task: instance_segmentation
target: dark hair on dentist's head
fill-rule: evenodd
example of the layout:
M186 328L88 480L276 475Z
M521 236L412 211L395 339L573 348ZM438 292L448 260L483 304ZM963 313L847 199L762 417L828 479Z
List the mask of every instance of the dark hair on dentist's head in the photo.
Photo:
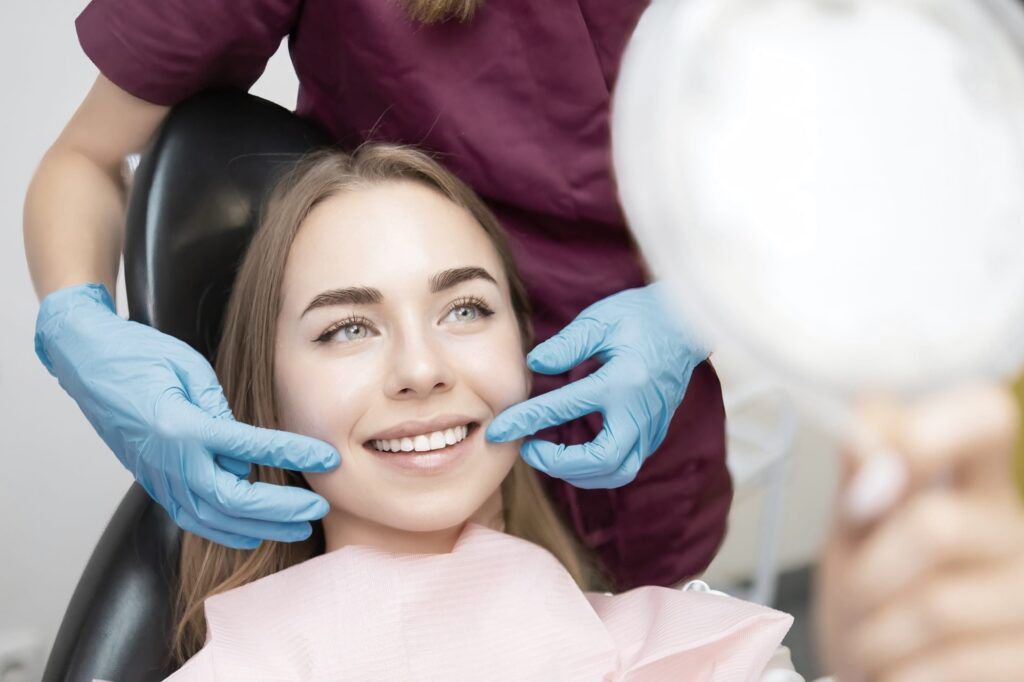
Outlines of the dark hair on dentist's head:
M531 308L502 227L486 205L469 187L427 155L410 147L375 143L364 145L351 154L330 147L307 154L274 186L238 273L228 304L215 369L235 418L240 422L277 429L273 375L276 334L286 262L294 240L306 218L317 205L332 196L390 182L418 182L468 211L485 231L502 262L525 356L532 343ZM183 531L172 655L179 665L200 650L207 634L202 604L206 598L253 581L325 552L322 523L314 520L312 534L307 540L292 543L264 541L254 550L236 550ZM559 559L583 590L606 589L608 577L563 521L544 492L536 473L519 457L501 485L505 531L542 546ZM310 488L301 472L255 465L249 480Z

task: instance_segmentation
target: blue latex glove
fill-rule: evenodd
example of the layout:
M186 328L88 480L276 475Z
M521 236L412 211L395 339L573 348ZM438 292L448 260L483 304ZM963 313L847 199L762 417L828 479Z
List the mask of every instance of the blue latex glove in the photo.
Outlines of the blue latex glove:
M562 374L594 355L604 364L597 371L578 381L506 409L491 422L486 433L488 440L500 442L517 439L596 411L603 415L603 428L592 442L570 446L532 439L522 444L521 455L532 467L580 488L616 488L635 479L644 461L664 440L671 418L681 402L694 368L708 356L707 349L684 330L664 300L663 284L657 283L645 287L623 291L589 306L562 331L534 348L526 357L531 370L546 374Z
M322 518L330 507L324 498L304 488L246 481L252 462L295 470L322 471L338 466L341 457L330 444L300 435L250 426L234 420L214 370L204 357L184 342L142 324L120 318L106 286L93 283L64 288L45 296L36 319L35 350L41 361L77 403L95 430L154 500L164 507L180 528L231 547L249 549L258 546L261 540L296 541L310 536L310 520Z

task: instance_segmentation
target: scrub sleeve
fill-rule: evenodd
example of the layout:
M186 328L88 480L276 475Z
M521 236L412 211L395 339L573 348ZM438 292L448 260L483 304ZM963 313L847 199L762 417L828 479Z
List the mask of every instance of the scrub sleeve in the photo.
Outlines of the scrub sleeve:
M582 0L565 2L486 0L471 23L427 26L412 23L392 0L92 0L75 22L82 49L106 77L131 94L159 105L173 105L202 90L219 87L249 90L286 36L299 85L296 113L321 125L344 148L368 139L417 145L429 150L482 196L503 223L535 309L534 324L538 343L564 327L586 306L619 291L645 285L643 269L615 196L609 145L610 94L624 46L647 2L639 0ZM639 585L673 585L705 569L723 538L733 488L725 463L725 417L719 380L708 362L695 369L686 397L673 418L663 445L649 458L632 484L614 490L583 490L541 475L549 494L588 546L595 550L622 590ZM539 434L569 444L590 441L602 427L597 414ZM562 376L536 376L534 394L549 391L594 371L597 361L590 361Z

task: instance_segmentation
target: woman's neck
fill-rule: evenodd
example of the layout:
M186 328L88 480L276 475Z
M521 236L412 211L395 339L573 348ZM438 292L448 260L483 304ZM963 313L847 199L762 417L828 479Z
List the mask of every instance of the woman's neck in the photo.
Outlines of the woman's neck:
M409 531L384 525L365 518L352 515L340 510L332 510L323 520L325 539L325 552L331 552L348 545L358 545L369 546L393 553L434 554L451 553L467 522L474 522L500 531L504 530L502 499L500 486L491 497L466 521L453 527L431 531Z

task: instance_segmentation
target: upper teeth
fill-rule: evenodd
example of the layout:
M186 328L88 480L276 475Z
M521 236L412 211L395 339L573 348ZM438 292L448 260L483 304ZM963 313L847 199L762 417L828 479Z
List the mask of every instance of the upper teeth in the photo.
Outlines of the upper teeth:
M400 451L407 452L411 451L424 452L443 448L461 441L468 435L468 425L454 427L441 431L435 431L430 433L396 439L373 440L372 444L375 449L383 451L396 452Z

